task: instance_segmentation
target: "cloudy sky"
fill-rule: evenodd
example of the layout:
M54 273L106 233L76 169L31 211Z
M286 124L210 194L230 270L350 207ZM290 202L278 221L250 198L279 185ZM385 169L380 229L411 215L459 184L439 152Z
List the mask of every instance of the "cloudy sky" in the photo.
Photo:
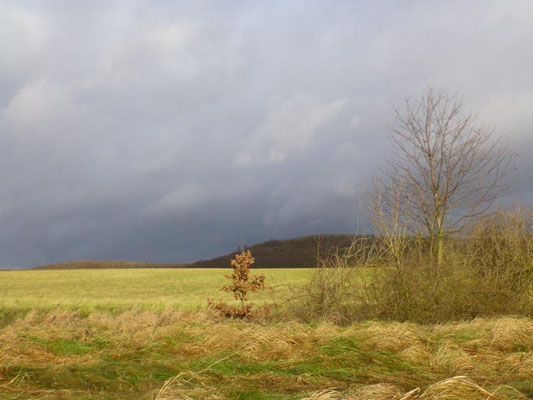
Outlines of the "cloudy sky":
M83 258L175 262L206 258L235 250L242 234L248 243L315 233L348 233L364 230L364 220L359 223L357 199L375 170L391 154L387 139L392 127L391 104L404 94L419 93L426 83L463 93L468 105L487 121L517 149L520 177L509 198L533 202L533 1L518 1L341 1L296 0L240 1L48 1L0 0L0 266L28 266Z

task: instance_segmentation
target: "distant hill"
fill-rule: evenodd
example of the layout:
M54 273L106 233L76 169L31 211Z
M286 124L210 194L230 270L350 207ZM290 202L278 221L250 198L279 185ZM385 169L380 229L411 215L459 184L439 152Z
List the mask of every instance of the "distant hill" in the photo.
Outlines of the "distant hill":
M320 252L325 252L337 248L345 248L349 246L353 238L353 235L322 235L320 236L308 236L285 240L271 240L248 247L255 259L254 268L312 268L317 266L317 250L320 243ZM208 260L203 260L195 262L190 265L191 268L226 268L230 267L230 260L235 256L236 252Z
M314 268L317 263L316 257L319 244L322 253L338 248L347 248L353 239L353 235L321 235L301 237L285 240L271 240L248 247L255 259L254 268ZM171 264L106 260L106 261L81 260L69 262L43 265L35 268L48 270L55 269L95 269L128 268L229 268L231 259L235 257L236 251L222 256L207 260L203 260L191 263Z
M166 264L142 262L120 261L106 260L102 261L86 260L77 260L77 261L49 264L33 268L36 269L45 269L49 270L56 269L103 269L126 268L177 268L190 266L190 264Z

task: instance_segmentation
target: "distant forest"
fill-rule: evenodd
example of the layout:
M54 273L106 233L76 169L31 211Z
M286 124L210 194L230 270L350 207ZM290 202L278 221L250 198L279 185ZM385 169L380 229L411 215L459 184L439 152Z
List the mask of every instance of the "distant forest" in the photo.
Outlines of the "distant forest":
M331 251L337 248L345 248L349 246L353 239L353 235L314 235L285 240L272 240L254 245L241 250L249 249L255 260L253 268L311 268L316 267L318 251L325 252ZM191 264L191 267L204 268L229 268L231 260L238 251L209 260L202 260Z
M253 268L312 268L317 266L317 256L319 251L323 254L338 249L348 248L353 239L353 235L329 235L317 235L301 237L285 240L271 240L243 248L250 250L255 260ZM143 262L117 261L108 260L104 261L86 260L50 264L36 267L35 269L99 269L122 268L230 268L230 260L236 255L238 248L235 252L208 260L201 260L193 263L171 264L166 264Z

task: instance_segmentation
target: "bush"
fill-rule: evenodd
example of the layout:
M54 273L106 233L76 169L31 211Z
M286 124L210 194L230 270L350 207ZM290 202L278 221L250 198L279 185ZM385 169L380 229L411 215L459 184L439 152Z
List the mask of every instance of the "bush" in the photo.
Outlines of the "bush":
M363 237L355 237L348 249L337 249L318 257L318 266L313 272L308 283L297 290L295 295L289 303L287 312L291 315L306 321L321 319L327 319L339 324L348 324L356 320L363 318L364 310L363 304L370 305L372 301L367 297L374 293L375 280L382 262L383 255L375 240L371 241Z
M467 252L470 258L469 262L477 267L478 278L482 281L498 282L499 285L505 287L509 290L521 293L525 289L532 286L533 280L533 211L517 205L512 209L506 212L499 212L478 222L472 229L469 235L468 247Z
M445 258L438 264L425 239L404 237L406 244L400 258L392 254L387 247L388 240L375 240L370 247L357 241L344 254L334 253L320 260L320 266L314 273L298 298L293 302L291 311L304 320L327 319L337 323L351 323L363 319L406 320L424 323L469 319L481 316L508 314L532 316L533 309L533 212L518 206L510 210L499 212L476 222L464 236L447 240Z

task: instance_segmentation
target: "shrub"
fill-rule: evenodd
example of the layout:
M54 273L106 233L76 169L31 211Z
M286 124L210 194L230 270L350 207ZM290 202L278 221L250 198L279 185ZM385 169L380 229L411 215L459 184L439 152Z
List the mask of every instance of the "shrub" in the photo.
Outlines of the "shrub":
M478 267L477 272L482 280L496 280L513 290L519 291L533 284L533 211L529 210L518 204L506 212L501 211L481 220L471 228L468 238L468 253L471 258L470 262Z
M384 255L376 241L363 237L355 237L348 249L337 249L326 253L322 256L317 256L318 265L311 275L310 279L307 284L297 290L295 295L289 303L287 313L300 319L307 321L322 319L326 319L339 324L347 324L364 318L362 304L370 304L368 297L375 289L375 278L383 259Z
M247 292L257 292L266 288L265 279L264 275L258 275L250 276L250 267L254 262L254 258L249 250L245 250L235 256L235 259L231 260L231 264L233 268L233 274L224 276L232 280L231 284L223 285L220 290L227 292L232 292L234 299L238 301L239 305L233 305L222 302L216 302L208 298L208 306L212 308L225 317L242 319L251 316L254 304L248 302Z
M369 247L357 242L344 254L334 253L322 258L320 264L298 298L293 303L291 311L304 320L327 319L337 323L349 323L363 319L406 320L424 323L469 319L482 316L507 314L533 316L533 212L518 205L513 209L496 213L473 224L464 236L448 239L443 259L437 266L434 255L424 239L407 237L400 258L391 253L387 247L389 240L375 240L373 245Z

